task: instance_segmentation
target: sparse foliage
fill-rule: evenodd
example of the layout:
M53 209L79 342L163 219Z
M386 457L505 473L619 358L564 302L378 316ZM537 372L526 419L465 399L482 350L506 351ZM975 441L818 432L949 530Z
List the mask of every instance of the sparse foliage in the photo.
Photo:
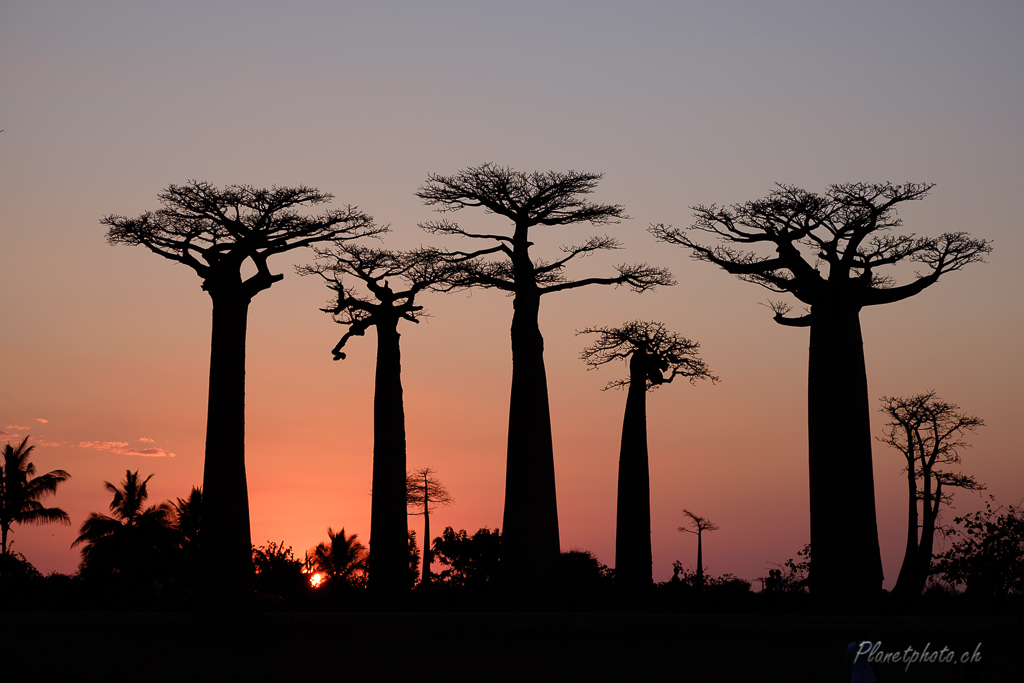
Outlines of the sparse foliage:
M162 207L133 218L110 214L100 221L108 227L107 239L110 244L140 245L165 258L192 268L202 278L202 287L213 299L210 380L203 486L204 502L203 588L208 602L216 601L220 607L237 608L250 599L253 576L245 468L245 346L248 307L253 297L285 277L271 272L268 261L271 256L318 243L378 235L387 229L374 224L371 217L351 206L312 215L301 210L330 203L332 195L305 186L262 189L236 184L219 189L206 182L190 181L183 185L171 185L158 195ZM242 268L248 262L256 271L243 279Z
M560 550L550 415L541 334L538 319L540 300L543 295L594 284L629 286L637 292L674 283L666 270L645 264L616 266L614 276L570 279L564 271L571 261L597 252L622 247L618 240L607 236L590 237L581 244L562 247L560 256L544 261L532 254L536 229L585 223L597 226L617 223L626 217L623 206L593 203L588 199L603 175L574 171L525 173L488 163L447 176L431 174L416 195L443 214L476 207L505 218L512 224L507 232L494 233L472 232L446 219L420 224L423 229L435 235L456 236L483 242L481 249L447 252L448 257L461 264L460 285L499 289L515 297L511 337L513 363L504 518L503 570L511 582L541 590L556 575Z
M933 539L942 505L952 506L952 489L958 488L973 491L981 491L986 487L969 475L947 469L951 465L959 465L961 461L960 451L969 446L965 437L985 424L980 418L959 412L959 406L939 399L933 392L907 397L882 397L882 411L889 420L882 442L900 451L904 458L908 489L908 529L905 556L893 594L905 598L917 598L924 589L931 566Z
M872 603L881 592L882 571L874 503L869 400L859 315L862 308L896 302L920 293L944 275L983 260L992 244L957 231L934 237L892 234L903 224L896 211L901 204L923 199L933 187L928 183L882 184L853 183L830 186L824 195L781 184L765 198L731 206L703 205L693 206L695 221L688 230L659 224L649 228L658 240L688 248L693 259L711 263L734 275L774 292L788 294L809 308L801 315L790 315L792 305L783 301L767 301L777 324L810 328L808 407L811 540L816 552L812 579L815 594L834 606ZM901 285L886 271L903 262L921 266L914 280ZM718 244L702 243L702 236L711 236Z
M677 531L695 534L698 541L696 579L698 585L703 585L704 579L704 571L702 549L702 534L706 531L711 532L719 529L718 525L711 522L708 518L700 516L684 508L683 513L687 520L686 522L687 526L679 526Z
M406 501L410 515L424 515L424 538L430 540L430 510L437 507L446 507L454 504L454 499L441 482L435 477L436 471L431 468L426 467L407 474L406 487ZM422 570L421 585L428 585L431 581L431 566L433 558L433 552L429 542L425 544Z

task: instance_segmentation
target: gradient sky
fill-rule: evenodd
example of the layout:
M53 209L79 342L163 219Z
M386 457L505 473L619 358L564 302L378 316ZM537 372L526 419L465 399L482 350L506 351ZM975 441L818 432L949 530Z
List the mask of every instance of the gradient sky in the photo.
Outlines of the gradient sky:
M599 390L626 366L586 372L574 330L644 317L698 341L720 384L673 384L650 394L649 422L655 579L670 578L672 560L695 564L695 537L677 532L684 506L721 526L703 542L708 570L754 580L809 541L806 448L807 330L776 326L762 303L769 293L653 240L644 229L652 222L689 225L692 205L762 198L779 181L818 191L838 182L935 182L931 196L901 210L905 231L928 235L962 230L995 243L989 261L948 276L916 298L862 313L871 397L933 391L986 420L963 463L1003 503L1024 498L1024 464L1020 436L1024 311L1020 201L1024 177L1024 5L1016 0L943 1L487 2L4 1L0 18L0 444L32 434L38 470L65 469L74 476L49 502L67 510L73 526L15 527L12 546L43 571L74 572L80 555L69 547L89 512L108 508L102 481L119 482L128 468L149 475L152 502L183 496L202 479L211 304L193 271L138 248L107 246L101 216L156 210L161 189L191 179L227 184L316 186L392 225L385 247L460 246L420 232L415 225L436 216L413 195L429 173L449 173L488 161L526 171L573 169L606 173L594 200L625 205L631 219L606 230L558 229L535 235L538 256L602 231L622 239L625 250L582 260L569 276L607 275L615 263L644 261L671 268L680 284L643 295L600 286L549 296L541 307L553 421L562 546L586 548L613 565L616 465L625 392ZM343 330L319 310L330 294L319 280L293 274L311 254L295 251L270 262L286 279L256 297L250 310L247 386L247 456L253 541L282 540L300 555L334 528L369 535L373 335L350 342L348 360L333 363L330 352ZM457 500L432 520L434 530L501 526L510 360L511 301L496 291L424 297L431 319L401 328L410 468L432 466ZM875 444L876 501L887 586L892 586L902 559L906 506L901 454ZM454 216L466 227L494 226L493 217L468 210ZM955 500L961 514L981 507L982 495L960 493Z

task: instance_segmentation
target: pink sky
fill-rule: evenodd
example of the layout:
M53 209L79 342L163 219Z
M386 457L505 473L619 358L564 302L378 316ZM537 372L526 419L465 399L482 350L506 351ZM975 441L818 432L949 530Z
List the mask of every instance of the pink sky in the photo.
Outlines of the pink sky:
M646 2L618 6L583 3L299 3L13 2L0 11L0 310L1 444L32 433L38 470L65 469L74 476L50 501L69 512L73 527L15 527L14 547L43 571L74 572L79 552L69 548L87 514L108 508L102 481L119 482L128 468L149 475L152 502L182 496L201 482L211 306L194 273L137 248L106 246L100 216L155 210L160 189L192 178L224 184L313 185L393 226L387 247L456 246L416 230L435 215L412 195L428 176L490 161L523 170L586 170L606 173L594 200L624 205L632 219L607 229L626 249L582 260L570 276L604 275L614 263L645 261L672 269L679 285L646 294L596 287L549 297L541 304L553 417L562 546L586 548L613 565L616 461L625 393L599 389L625 366L586 372L575 329L651 318L702 344L702 355L723 382L664 386L649 401L655 578L668 579L672 561L695 562L695 538L677 532L684 506L720 524L703 546L708 570L753 580L807 543L806 416L807 331L778 327L761 305L768 293L652 240L644 228L654 221L688 226L691 205L762 198L779 181L822 192L832 182L936 182L930 197L901 211L906 231L929 236L960 229L995 243L989 262L950 275L916 298L862 314L871 397L933 391L986 420L963 464L1003 503L1024 498L1024 461L1019 436L1024 275L1015 258L1024 246L1017 201L1024 178L1024 135L1021 131L1024 8L1016 3L830 3ZM301 554L334 527L368 537L374 338L354 339L346 361L332 362L330 350L343 330L318 310L330 295L321 282L292 273L310 254L298 252L270 262L286 279L255 299L249 316L247 461L254 542L283 541ZM432 466L457 500L431 520L435 530L501 526L512 302L495 291L425 297L430 319L402 331L410 468ZM903 548L905 504L900 454L875 445L875 490L887 586L895 579ZM573 229L536 235L538 256L605 230ZM490 216L466 210L455 217L467 227L498 226ZM957 512L981 508L982 496L958 494Z

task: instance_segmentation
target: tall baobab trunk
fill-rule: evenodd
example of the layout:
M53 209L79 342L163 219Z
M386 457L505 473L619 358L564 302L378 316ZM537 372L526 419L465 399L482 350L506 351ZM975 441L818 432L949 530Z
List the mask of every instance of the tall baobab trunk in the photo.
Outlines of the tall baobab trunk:
M424 498L423 503L424 509L423 513L424 517L424 539L423 562L421 584L425 586L430 584L431 578L431 567L433 555L431 544L429 528L429 495L428 472L424 470Z
M630 359L630 376L621 441L618 475L615 562L615 582L628 587L648 587L653 584L651 530L650 493L646 409L647 381L649 357L643 350L635 350Z
M858 307L844 303L831 302L827 305L813 305L810 335L808 397L810 506L812 559L811 568L811 588L826 604L856 606L868 609L877 602L883 577L875 512L868 390Z
M539 329L539 291L516 293L511 333L513 371L510 402L507 465L501 561L502 574L506 581L530 589L554 583L551 579L556 576L560 551L551 425L543 350L543 339Z
M919 545L918 541L919 523L917 501L916 470L913 459L909 464L907 473L909 501L908 514L907 539L904 557L897 580L892 592L892 596L907 599L915 596L914 588L917 584L916 576L918 572L919 562Z
M233 286L210 292L213 303L209 396L203 485L204 501L201 551L204 557L202 565L203 589L209 605L241 606L250 598L253 588L252 550L245 464L245 359L247 314L250 298Z
M406 503L406 439L401 371L400 336L397 331L398 317L386 320L378 319L376 325L378 343L376 365L374 407L373 494L371 504L370 568L369 585L372 590L393 594L408 588L408 533Z

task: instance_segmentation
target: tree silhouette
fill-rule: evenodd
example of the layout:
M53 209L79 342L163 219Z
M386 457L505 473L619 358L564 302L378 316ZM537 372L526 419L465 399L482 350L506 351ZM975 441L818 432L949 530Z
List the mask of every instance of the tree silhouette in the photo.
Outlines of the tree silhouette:
M433 558L430 541L430 508L440 506L446 507L454 503L454 499L440 481L435 477L436 471L426 466L407 475L406 486L406 499L407 507L413 509L408 514L424 516L424 539L423 558L421 584L426 587L431 581L431 566Z
M183 576L189 579L198 572L201 548L202 510L202 489L194 486L186 499L178 498L176 503L172 503L175 521L174 526L178 533L179 555L180 570Z
M204 508L203 581L208 600L216 599L225 606L242 603L251 597L253 573L244 454L245 345L248 307L253 297L285 277L269 271L269 256L327 240L350 239L382 232L366 214L350 206L313 215L299 213L300 208L328 203L334 196L306 187L260 189L235 184L219 190L209 183L190 181L184 185L171 185L158 196L163 208L132 218L111 214L100 221L110 227L106 238L110 244L141 245L160 256L191 267L202 279L202 287L213 300L209 398L203 484ZM249 261L256 271L243 279L242 268Z
M453 212L469 207L481 207L512 222L510 233L474 233L444 219L420 225L432 234L461 236L491 243L480 250L451 253L454 257L466 259L463 284L503 290L515 298L511 334L513 371L510 401L502 558L502 574L523 588L548 586L557 575L560 551L550 414L543 354L543 339L537 322L541 296L594 284L627 285L637 291L674 283L666 270L645 265L616 265L616 276L571 280L562 273L570 260L622 246L609 236L591 237L581 245L561 247L562 255L551 262L535 259L531 254L533 228L588 223L599 226L615 223L626 217L622 205L593 204L586 199L603 175L573 171L524 173L489 163L461 170L452 176L430 175L416 195L441 212Z
M358 542L356 533L346 537L344 527L337 533L328 527L328 541L319 543L314 549L312 555L313 568L326 575L329 582L350 584L359 582L366 568L367 552L365 546ZM408 573L408 552L406 548L406 573Z
M684 509L683 513L687 517L690 528L682 526L678 527L678 531L695 534L698 540L697 553L697 558L696 581L698 586L703 586L704 582L704 572L702 550L702 533L705 531L714 531L719 529L719 527L706 518L699 516L688 510Z
M659 322L631 321L618 328L599 327L587 328L577 334L599 334L597 341L582 352L581 359L593 368L620 359L629 363L629 377L611 381L603 388L628 387L619 458L616 528L615 581L621 585L640 588L653 585L651 533L650 493L646 413L646 393L679 377L687 377L692 385L699 379L718 380L698 355L699 344L669 331Z
M80 536L73 542L72 547L85 543L81 552L85 569L90 572L119 574L138 582L152 579L157 569L158 558L168 545L173 521L173 506L167 501L146 507L145 503L148 498L148 483L154 474L141 481L138 472L126 471L126 476L119 486L104 481L104 487L113 497L109 507L111 516L92 512L80 528Z
M373 558L373 570L369 576L369 588L392 594L408 589L408 535L406 505L406 440L401 365L399 320L419 323L423 307L416 304L416 297L426 289L445 289L452 269L434 250L423 249L407 252L372 249L338 242L327 248L313 249L320 260L316 265L299 268L300 273L321 275L335 294L335 299L326 311L339 323L348 326L348 330L332 351L335 360L345 359L342 350L351 337L363 335L370 327L376 328L377 340L374 404L373 491L371 503L371 527L370 548ZM359 280L372 297L367 297L345 283L346 278Z
M2 551L0 559L0 574L7 565L10 554L8 535L13 524L37 524L54 523L71 524L67 513L59 507L44 507L39 500L55 493L58 486L72 477L65 470L56 470L36 476L36 467L29 459L35 446L27 446L27 435L16 448L9 443L4 446L2 465L0 469L0 532L2 536Z
M876 601L881 588L882 572L875 513L871 454L870 409L859 315L864 307L891 303L911 297L932 285L943 275L979 261L991 250L990 244L959 231L934 237L890 234L902 221L896 216L898 204L923 199L933 185L909 183L903 185L859 183L832 185L823 196L781 184L765 198L728 207L694 206L696 221L688 232L658 224L650 228L657 239L689 248L694 259L712 263L731 273L775 292L788 293L811 308L803 316L789 317L790 304L769 300L777 324L810 328L808 387L808 417L811 542L815 552L811 578L812 589L825 603L870 605ZM878 271L902 262L919 264L926 270L913 281L897 287L893 278ZM695 233L708 233L724 243L709 247L696 241ZM743 249L765 245L774 253L765 255Z
M944 580L954 586L966 586L966 595L987 600L1006 600L1013 590L1024 590L1024 509L1019 505L999 506L991 495L985 510L957 517L953 521L961 527L946 530L945 535L957 539L946 552L936 558L935 571L943 575Z
M434 539L433 547L438 560L450 568L439 573L440 580L447 585L465 587L478 587L497 580L503 556L503 536L498 529L481 528L470 537L464 529L456 533L451 526L444 528L441 536Z
M946 465L957 465L961 463L960 449L968 447L965 437L967 432L974 432L985 423L980 418L960 413L958 405L938 399L934 391L909 397L882 397L882 411L889 419L882 442L899 450L905 458L909 499L907 541L904 559L892 595L901 599L912 599L921 595L931 568L933 542L940 505L951 505L952 493L947 489L956 488L977 491L986 489L974 477L941 469ZM919 516L918 505L923 513Z

